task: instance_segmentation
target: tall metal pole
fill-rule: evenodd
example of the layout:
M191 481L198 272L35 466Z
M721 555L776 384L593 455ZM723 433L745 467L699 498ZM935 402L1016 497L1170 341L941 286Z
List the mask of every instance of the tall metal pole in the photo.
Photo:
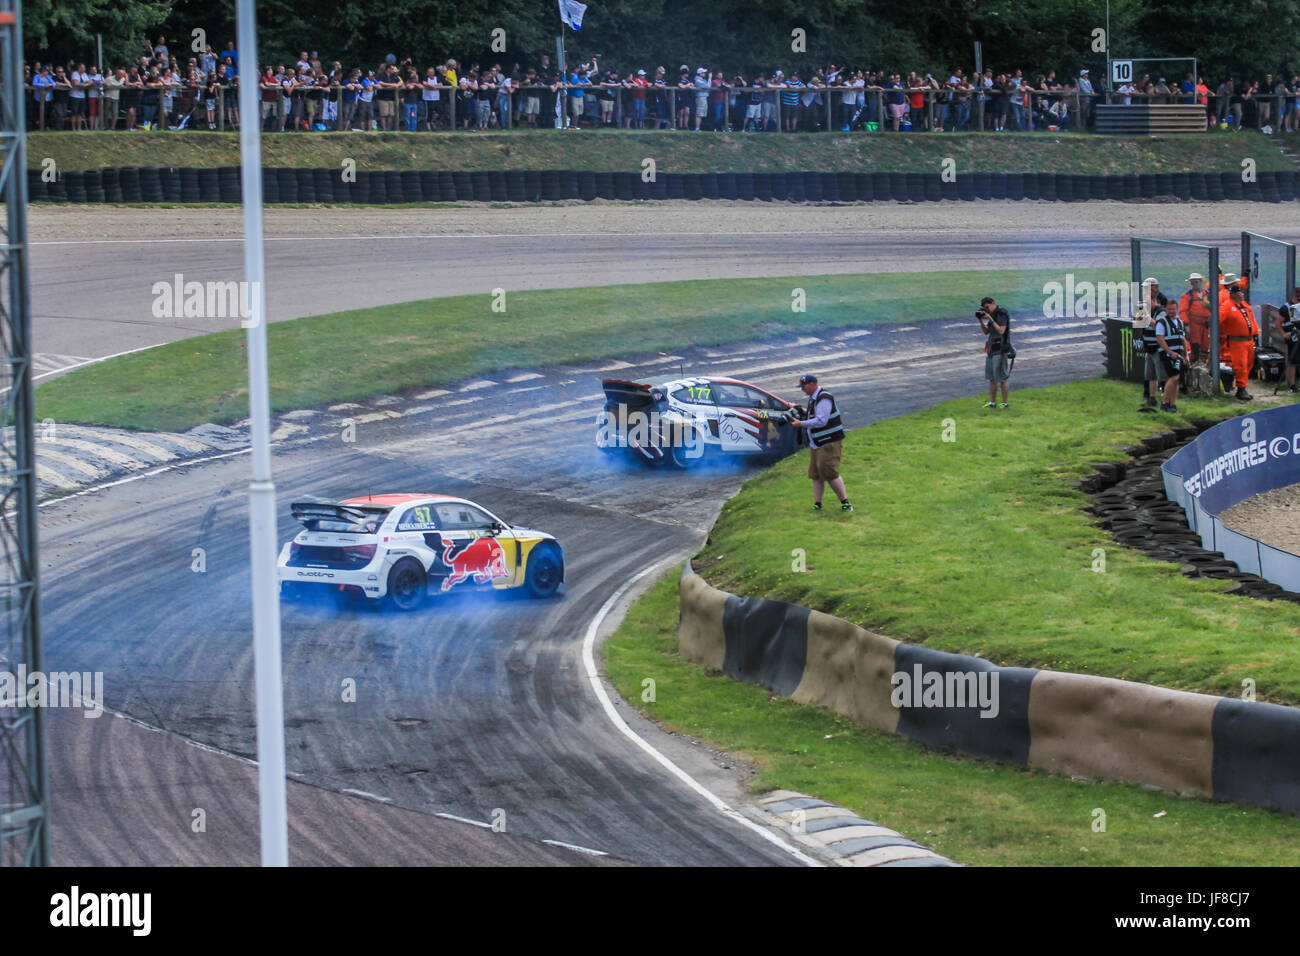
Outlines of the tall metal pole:
M1220 365L1220 325L1219 302L1220 291L1219 272L1220 271L1218 246L1211 246L1210 251L1208 284L1210 288L1210 348L1209 363L1213 386L1213 394L1217 394L1221 388Z
M0 437L0 609L6 624L5 667L13 672L23 665L29 674L44 674L40 621L39 576L33 382L31 368L32 345L27 253L25 117L21 0L0 0L0 55L3 59L3 89L0 93L0 195L5 205L5 232L0 249L0 280L5 286L0 301L0 364L6 384L3 417L12 427L11 442ZM49 803L43 707L31 705L22 687L16 713L0 707L0 860L0 864L50 865Z
M1106 7L1106 16L1105 39L1107 62L1105 80L1106 89L1107 91L1106 102L1110 103L1110 96L1112 85L1112 74L1111 70L1112 50L1110 23L1110 2L1107 0Z
M287 808L279 600L276 573L276 534L275 489L272 477L269 431L269 385L265 311L259 90L254 0L238 0L239 96L242 197L245 234L244 255L250 314L246 322L248 355L252 478L249 487L250 537L261 848L263 866L288 866Z

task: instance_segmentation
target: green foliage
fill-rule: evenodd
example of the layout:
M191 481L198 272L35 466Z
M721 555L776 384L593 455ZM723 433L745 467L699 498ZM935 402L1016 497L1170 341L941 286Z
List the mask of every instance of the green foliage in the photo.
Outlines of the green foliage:
M1132 784L1094 782L960 757L856 725L836 713L773 696L766 688L709 673L677 653L677 571L671 571L629 609L622 625L605 645L605 673L629 703L669 729L695 737L715 749L737 754L757 768L747 785L755 792L786 788L832 801L904 834L963 864L1017 866L1293 865L1300 820L1293 815L1196 798L1180 798ZM1093 809L1106 808L1107 831L1093 832ZM642 701L643 679L656 681L656 700Z
M680 62L732 72L810 67L828 63L936 73L973 66L973 42L983 42L985 63L996 69L1072 73L1087 65L1098 75L1106 62L1104 49L1094 50L1094 31L1106 27L1105 5L1089 0L921 0L903 5L876 0L811 0L793 7L782 0L725 0L704 4L675 0L598 0L590 5L582 32L566 31L571 63L600 53L609 63L627 67L664 65L673 74ZM307 6L294 0L260 0L258 14L263 62L291 62L304 47L348 64L373 65L390 52L424 66L453 57L465 63L535 64L543 53L553 54L561 27L554 2L502 4L496 0L461 0L456 4L423 0L319 0ZM1278 39L1295 34L1300 26L1300 0L1228 0L1224 3L1116 0L1110 4L1110 37L1115 56L1198 56L1203 74L1215 80L1227 72L1252 77L1300 68L1300 58ZM193 29L200 27L217 50L235 35L233 3L216 6L198 0L32 0L25 10L28 55L88 56L95 32L104 33L106 55L135 54L146 29L187 43ZM793 52L791 31L806 30L806 53ZM492 51L492 30L505 29L505 50Z
M95 56L95 36L102 33L105 59L112 64L139 57L146 33L152 37L152 30L167 18L170 5L166 0L28 0L23 6L23 28L27 55L32 59L59 58L92 62Z

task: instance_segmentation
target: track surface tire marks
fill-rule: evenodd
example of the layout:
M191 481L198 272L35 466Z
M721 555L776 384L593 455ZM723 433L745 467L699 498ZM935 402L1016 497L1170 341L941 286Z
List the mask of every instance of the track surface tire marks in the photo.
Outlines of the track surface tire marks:
M643 863L783 863L789 858L724 824L615 736L589 694L579 657L580 635L610 590L649 563L690 547L691 532L550 498L446 478L427 469L344 448L295 453L277 462L280 499L356 494L360 475L378 488L433 488L495 502L509 500L509 516L557 533L566 547L568 586L562 598L539 602L504 595L454 596L413 614L290 604L282 615L288 767L295 776L331 790L353 789L390 798L397 806L487 821L503 809L508 832L599 849ZM214 463L180 481L148 480L150 496L139 496L143 483L109 490L62 529L46 529L46 666L105 672L107 705L169 731L240 755L254 750L244 477L245 459ZM166 533L124 533L119 510L128 505L136 529L168 529ZM66 775L85 779L84 771L67 751L57 759ZM207 572L191 572L192 548L204 548ZM356 702L343 702L344 680L355 681ZM278 531L282 541L295 532L286 514Z
M296 530L286 511L290 499L404 489L462 492L516 522L557 533L566 549L568 585L553 602L458 598L407 617L289 606L282 615L289 767L307 786L293 786L296 862L501 862L504 835L429 816L440 811L482 822L505 810L512 862L570 862L572 854L538 843L550 839L598 849L637 863L790 863L789 856L715 814L612 730L585 683L580 657L581 638L599 606L634 572L693 550L725 500L752 471L732 468L686 475L609 467L591 448L592 421L599 406L599 371L544 370L540 381L474 390L471 409L500 405L526 422L479 438L456 427L475 417L455 390L426 417L365 424L356 447L327 440L276 454L282 542ZM108 705L188 739L243 755L254 750L245 496L248 462L243 456L171 472L50 505L41 514L47 669L104 670ZM114 718L88 721L59 714L50 721L60 861L91 863L253 862L256 806L251 766ZM852 427L980 391L982 362L972 321L910 330L881 328L844 342L688 350L683 360L690 370L744 378L788 396L795 371L816 370L840 398ZM119 260L186 246L133 247L51 246L37 334L89 345L59 352L100 354L200 331L146 321L138 344L119 324L137 321L149 303ZM1091 377L1099 368L1096 326L1021 328L1015 387ZM851 271L904 258L988 255L987 245L943 235L921 239L837 237L818 271ZM380 254L377 244L355 266L321 277L288 254L271 272L305 312L341 307L340 286L374 290ZM631 255L657 264L645 278L686 278L679 247L664 237L619 237L601 281L634 281L645 263L611 267ZM740 788L730 762L660 733L655 745L734 803ZM720 275L771 273L770 259L755 263L751 235L691 240ZM570 254L545 236L509 239L542 263L538 283L571 282ZM240 819L244 836L223 849L190 837L190 812L209 807L209 834ZM237 278L239 245L231 242L183 261L209 279L215 256L228 258ZM1055 258L1112 256L1110 241L1061 242ZM449 273L417 255L404 257L406 282ZM621 378L664 377L663 361L616 371ZM58 285L102 257L100 280ZM454 281L475 292L489 277L461 270ZM543 420L526 416L537 402L564 406ZM348 789L380 795L394 807L332 792ZM357 702L342 703L342 681L357 680ZM196 547L205 548L206 573L190 571ZM645 734L658 733L628 709L623 714ZM788 236L761 239L788 256ZM859 508L870 507L869 485L853 493ZM1018 246L1026 256L1043 251L1038 239Z
M56 866L148 866L167 865L254 866L260 862L257 770L253 765L191 745L179 737L146 729L108 714L91 721L72 711L50 711L47 731L55 756L55 772L75 765L76 775L58 774L52 809L52 860ZM392 806L366 798L329 791L291 780L288 787L290 865L432 866L453 864L553 866L621 864L616 858L595 856ZM170 769L166 779L156 772L158 766Z

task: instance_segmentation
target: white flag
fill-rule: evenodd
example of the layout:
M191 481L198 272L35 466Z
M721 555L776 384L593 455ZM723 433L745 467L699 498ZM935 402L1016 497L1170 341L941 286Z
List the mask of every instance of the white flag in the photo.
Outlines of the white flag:
M558 0L561 19L563 23L576 31L580 30L587 5L573 0Z

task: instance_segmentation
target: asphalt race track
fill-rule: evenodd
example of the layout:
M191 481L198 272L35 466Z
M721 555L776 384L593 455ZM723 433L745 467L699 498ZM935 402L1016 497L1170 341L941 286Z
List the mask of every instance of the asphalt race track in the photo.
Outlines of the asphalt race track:
M295 533L287 504L296 498L411 489L463 493L513 521L554 532L566 547L568 584L557 600L456 598L410 615L287 604L282 615L289 769L295 778L293 858L298 863L487 863L790 864L790 854L718 813L619 734L601 710L582 669L582 638L599 608L636 572L683 557L698 547L719 506L752 471L732 467L682 474L607 463L591 446L601 376L671 377L679 366L740 377L791 396L796 372L814 368L838 394L851 427L981 390L983 358L973 320L899 329L886 327L572 368L521 370L452 387L436 398L379 405L393 415L359 426L354 444L341 441L341 422L366 410L343 406L320 413L302 436L276 450L281 541ZM166 735L111 716L94 721L63 714L52 722L51 756L59 863L216 863L256 861L255 802L250 766L229 756L187 746L186 739L234 756L253 753L252 672L247 572L246 455L234 455L49 503L42 510L42 555L47 669L103 670L107 705ZM1092 321L1024 323L1018 329L1017 387L1092 376L1099 366L1099 340ZM619 705L627 720L678 764L738 808L745 802L732 761L661 733ZM846 476L859 509L873 506L865 477ZM189 830L194 807L207 810L208 830L201 838ZM357 683L356 703L343 703L341 689L348 677ZM206 572L190 570L195 547L205 549ZM503 811L506 834L483 828Z
M774 865L801 862L782 846L721 814L618 731L598 702L582 661L583 638L602 607L639 572L678 561L699 547L721 504L752 471L732 466L682 474L608 463L591 446L603 375L649 380L687 371L740 377L792 398L796 373L813 370L838 394L849 428L983 391L981 338L973 319L624 358L581 368L517 369L413 397L377 397L373 409L340 406L293 419L304 426L275 450L281 541L294 534L290 500L406 490L463 493L513 522L554 532L566 548L567 586L553 601L457 597L409 615L287 604L282 614L292 859L296 863ZM107 706L131 718L53 713L49 722L56 864L249 864L257 861L252 665L245 499L249 459L234 453L46 503L40 510L46 669L104 672ZM434 295L484 291L500 283L500 253L516 288L722 276L890 270L904 259L918 268L1114 263L1128 252L1125 236L981 240L964 229L925 237L865 234L824 236L814 256L791 256L789 236L722 233L681 236L606 235L583 246L598 267L572 269L572 253L550 236L527 235L445 241L437 270L418 244L355 244L346 269L327 255L304 258L299 240L268 242L271 312L279 318ZM118 241L37 245L32 257L37 350L66 358L93 358L212 329L151 318L142 275L178 271L215 279L240 277L240 244L216 239L189 243ZM1015 388L1092 377L1102 362L1095 320L1017 322ZM662 732L617 701L617 709L639 735L733 807L744 812L743 772L731 759ZM872 508L868 476L846 475L857 508ZM346 418L362 421L351 444L340 439ZM203 549L206 571L191 571L196 548ZM356 681L356 702L342 700L347 680Z
M768 204L663 203L659 209L604 206L502 210L298 211L268 211L266 262L268 314L271 321L440 296L514 290L711 278L968 269L1046 268L1079 269L1127 265L1131 233L1218 243L1233 268L1242 227L1292 241L1299 239L1285 207L1258 204L960 203L777 209ZM231 320L155 318L151 313L153 282L171 282L177 272L187 279L229 281L243 278L238 210L131 210L86 207L33 214L31 275L38 376L47 377L82 362L193 335L232 328ZM822 218L834 220L834 230L815 231ZM133 215L148 225L134 227Z

